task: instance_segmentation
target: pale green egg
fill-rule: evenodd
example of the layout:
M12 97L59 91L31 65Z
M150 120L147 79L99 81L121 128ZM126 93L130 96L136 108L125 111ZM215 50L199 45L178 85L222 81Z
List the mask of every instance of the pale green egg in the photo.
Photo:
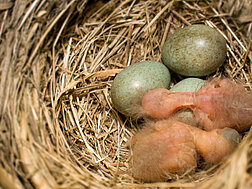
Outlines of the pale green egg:
M184 79L179 82L173 86L170 90L170 91L175 92L195 92L199 90L205 83L205 81L201 79L197 78L187 78L185 79Z
M227 51L226 42L223 36L215 29L205 25L198 24L196 25L192 25L178 30L168 38L164 45L162 49L162 59L164 63L168 68L177 73L182 75L189 76L204 76L212 73L216 71L224 62L226 57Z
M112 85L111 92L111 96L112 102L115 108L120 112L126 115L131 115L132 108L140 105L142 96L148 91L155 88L168 88L170 83L170 73L167 67L163 64L159 62L153 61L144 61L142 62L136 63L128 67L119 73L115 78Z

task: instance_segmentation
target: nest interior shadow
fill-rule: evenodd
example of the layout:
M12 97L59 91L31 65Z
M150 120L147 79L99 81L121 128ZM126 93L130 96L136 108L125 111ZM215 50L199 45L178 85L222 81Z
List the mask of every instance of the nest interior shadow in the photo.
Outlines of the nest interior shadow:
M107 0L83 1L74 0L62 1L39 1L35 0L26 2L18 1L0 1L0 73L0 162L1 186L8 188L72 188L91 187L95 188L126 187L188 187L211 188L252 188L251 170L252 160L251 132L244 133L244 137L241 143L234 153L223 163L214 167L199 167L195 174L176 179L165 183L143 183L134 179L131 175L131 159L128 142L138 129L138 123L118 113L113 107L110 96L111 85L116 74L128 66L143 60L154 60L162 62L161 57L161 50L166 39L178 29L192 24L201 23L217 29L226 39L228 51L224 65L214 73L204 79L215 77L226 77L235 80L251 91L252 54L251 50L252 6L249 0L229 1L187 1L171 0L147 1L139 0L111 1ZM171 86L183 78L173 73Z

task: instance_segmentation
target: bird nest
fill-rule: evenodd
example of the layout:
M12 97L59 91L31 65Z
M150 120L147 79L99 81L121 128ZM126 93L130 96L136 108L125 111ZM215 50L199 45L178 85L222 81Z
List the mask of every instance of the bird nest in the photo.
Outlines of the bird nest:
M157 1L131 0L120 1L116 0L92 0L40 1L36 0L24 1L16 1L0 0L0 112L0 185L4 188L108 188L169 187L228 188L252 188L252 132L244 133L243 140L234 153L222 163L213 167L199 169L192 175L161 183L144 183L133 178L131 174L131 158L128 142L138 129L138 123L118 113L112 106L110 93L111 85L116 74L128 66L143 60L152 60L161 61L161 49L166 39L179 28L196 23L203 23L217 29L226 38L228 51L225 63L213 74L203 79L223 76L237 81L250 90L252 86L251 78L252 67L251 38L252 18L251 1L247 0L198 1L190 0L161 0ZM172 85L183 77L172 73Z

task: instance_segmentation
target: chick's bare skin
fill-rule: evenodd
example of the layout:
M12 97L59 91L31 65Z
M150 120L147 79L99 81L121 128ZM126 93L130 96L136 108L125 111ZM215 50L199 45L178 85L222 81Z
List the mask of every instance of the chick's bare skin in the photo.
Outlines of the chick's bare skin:
M252 93L247 91L246 91L244 87L228 79L222 79L224 80L215 81L211 82L204 86L196 93L195 102L194 101L195 106L193 110L195 115L196 119L198 119L199 123L203 125L206 130L211 130L217 128L223 128L227 127L236 129L238 132L242 132L248 130L252 123Z
M192 131L195 139L194 140L195 145L198 151L205 161L210 164L216 164L220 162L228 155L232 153L240 141L240 137L239 133L235 130L230 128L219 129L215 129L207 132L199 129L195 127Z
M170 178L175 174L181 175L194 170L197 166L197 162L198 152L205 159L207 163L217 163L233 151L236 144L234 141L238 141L239 135L236 131L232 129L227 131L222 129L219 129L207 132L200 129L175 120L162 120L155 123L151 126L146 127L133 137L132 141L133 157L133 166L132 171L135 178L145 181L155 182L156 181L164 181Z
M198 91L194 93L190 92L181 92L175 93L170 91L166 89L156 89L152 90L145 94L142 100L142 106L148 115L154 118L166 118L170 117L173 113L181 109L188 108L192 109L193 112L198 123L206 130L211 130L219 128L223 128L228 127L233 128L240 132L248 130L248 129L252 123L252 93L245 90L245 88L228 79L222 79L224 80L212 81L205 85Z

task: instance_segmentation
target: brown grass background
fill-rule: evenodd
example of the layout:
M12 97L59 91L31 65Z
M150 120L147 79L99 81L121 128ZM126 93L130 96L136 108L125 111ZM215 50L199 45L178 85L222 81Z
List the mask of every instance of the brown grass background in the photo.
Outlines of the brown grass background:
M251 49L252 5L251 0L222 0L218 1L204 0L103 0L68 0L64 1L46 0L0 0L0 183L0 188L82 188L86 187L95 188L141 188L158 187L170 188L252 188L252 132L247 132L237 150L224 162L217 166L199 171L194 175L164 183L143 183L132 178L130 170L130 152L126 144L138 129L138 123L119 114L113 107L110 97L110 89L115 75L127 66L143 60L154 60L161 61L161 49L167 37L180 28L190 24L203 23L219 30L226 39L228 48L227 58L224 65L213 74L204 79L223 76L235 80L251 91L252 55ZM172 85L183 78L173 73Z

